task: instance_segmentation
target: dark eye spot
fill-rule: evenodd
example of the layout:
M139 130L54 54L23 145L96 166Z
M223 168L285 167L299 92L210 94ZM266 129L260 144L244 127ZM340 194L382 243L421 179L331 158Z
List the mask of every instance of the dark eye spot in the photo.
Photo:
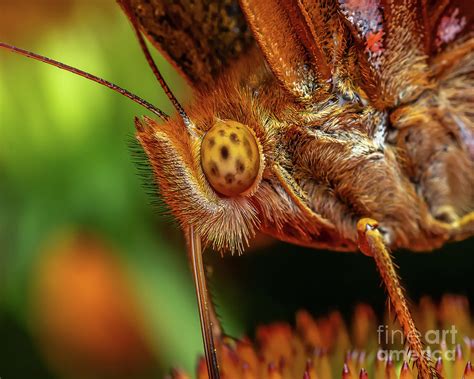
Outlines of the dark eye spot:
M236 133L231 133L230 138L231 142L238 145L240 142L240 140Z
M220 150L220 152L222 159L227 160L229 156L229 151L227 147L228 146L222 146Z
M215 141L214 137L211 137L209 140L209 147L211 148L215 145Z
M225 130L221 129L218 131L218 132L221 137L222 135L222 137L226 135Z
M245 170L245 165L240 161L242 160L238 159L236 161L236 169L238 173L243 173Z
M246 137L243 142L247 155L249 159L252 159L252 150L250 144L250 143Z
M209 164L210 168L210 171L213 176L219 177L220 175L219 170L217 164L213 161L212 160Z
M231 184L233 183L235 178L234 175L229 173L225 176L225 180L226 184Z

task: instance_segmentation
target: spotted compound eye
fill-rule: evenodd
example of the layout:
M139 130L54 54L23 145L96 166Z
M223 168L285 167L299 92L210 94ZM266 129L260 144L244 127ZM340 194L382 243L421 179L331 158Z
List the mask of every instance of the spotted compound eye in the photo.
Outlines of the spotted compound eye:
M252 131L246 126L240 123L233 121L228 120L224 121L218 121L206 134L203 139L201 147L201 162L206 178L214 189L221 194L231 197L246 193L252 188L259 174L260 166L260 154L256 138Z

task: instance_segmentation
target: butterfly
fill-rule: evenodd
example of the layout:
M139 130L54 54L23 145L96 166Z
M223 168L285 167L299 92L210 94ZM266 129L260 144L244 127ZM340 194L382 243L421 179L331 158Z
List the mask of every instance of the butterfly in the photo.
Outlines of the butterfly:
M241 253L257 230L293 244L342 251L359 251L374 258L395 312L416 359L419 376L426 378L438 375L426 357L391 257L391 249L405 248L415 251L429 251L451 241L464 239L474 235L474 114L470 107L474 100L474 38L471 18L460 5L448 1L406 0L373 0L171 1L118 0L130 20L149 65L177 111L178 116L172 118L153 105L126 90L83 71L3 43L0 47L46 62L93 80L126 96L153 112L161 121L146 117L136 119L136 136L150 161L160 193L183 229L188 243L200 314L209 378L220 378L218 356L214 343L220 332L207 292L201 244L224 252ZM184 108L173 95L151 57L145 37L171 62L194 90L193 102Z

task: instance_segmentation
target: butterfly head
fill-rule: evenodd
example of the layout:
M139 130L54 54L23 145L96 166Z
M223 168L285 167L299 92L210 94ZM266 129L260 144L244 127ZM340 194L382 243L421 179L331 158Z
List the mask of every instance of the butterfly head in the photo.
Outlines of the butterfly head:
M240 252L244 249L260 224L254 197L257 196L262 186L262 180L265 167L264 141L262 133L258 127L252 128L255 122L239 122L227 119L213 118L200 119L192 118L193 122L187 126L180 119L173 119L161 124L147 117L136 120L138 138L148 157L154 172L160 194L182 226L193 225L202 237L204 242L212 245L215 249Z

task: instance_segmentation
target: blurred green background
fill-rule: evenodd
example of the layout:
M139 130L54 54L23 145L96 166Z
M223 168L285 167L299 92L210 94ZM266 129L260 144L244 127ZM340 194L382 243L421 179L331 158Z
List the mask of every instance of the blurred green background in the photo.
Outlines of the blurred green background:
M129 147L133 140L133 117L148 113L127 99L95 84L42 64L0 50L0 378L161 378L173 365L192 370L201 351L201 342L193 289L181 233L174 222L156 210L139 174ZM209 251L204 258L213 269L211 285L226 331L232 335L250 334L257 324L281 319L291 321L297 308L306 308L319 315L337 307L348 317L355 303L362 300L382 311L385 295L371 260L359 254L327 253L266 241L257 244L243 257L223 257ZM0 7L0 40L46 55L95 74L131 90L169 113L173 110L147 67L128 23L113 1L2 0ZM397 261L409 294L416 299L424 293L439 297L444 292L463 293L473 298L474 246L472 240L454 245L432 254L397 253ZM191 97L190 89L156 53L159 64L179 99L186 103Z

